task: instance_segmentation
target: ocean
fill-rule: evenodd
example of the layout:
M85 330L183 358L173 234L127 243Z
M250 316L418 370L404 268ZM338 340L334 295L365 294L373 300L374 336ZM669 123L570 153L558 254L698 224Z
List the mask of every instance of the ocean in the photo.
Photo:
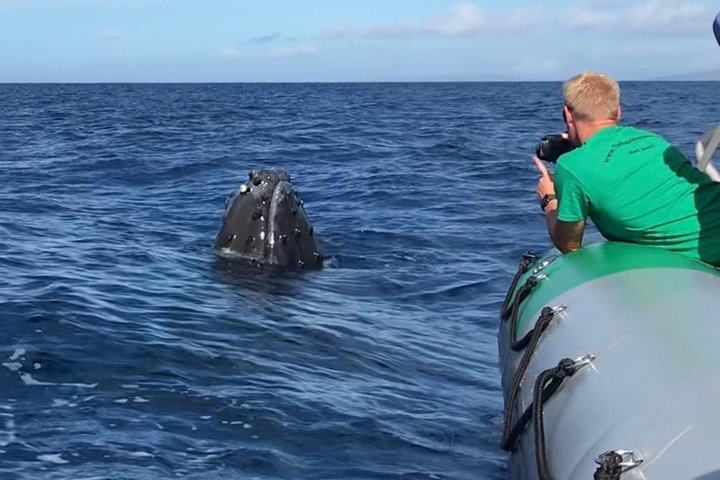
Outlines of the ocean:
M534 192L537 174L530 159L540 135L562 131L560 82L540 83L199 84L1 84L0 89L0 479L30 479L507 479L507 456L499 447L503 410L496 342L499 308L522 252L547 250L549 242ZM228 196L245 181L251 168L282 167L290 173L327 259L324 270L282 273L234 269L212 252ZM622 82L623 122L664 134L689 156L699 135L720 120L719 84L711 82Z

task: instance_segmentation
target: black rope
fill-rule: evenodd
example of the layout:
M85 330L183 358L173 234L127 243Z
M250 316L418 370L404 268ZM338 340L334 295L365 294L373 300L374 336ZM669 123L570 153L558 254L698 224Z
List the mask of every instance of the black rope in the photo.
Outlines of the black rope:
M517 441L532 417L532 404L530 404L520 417L510 432L506 437L504 436L501 446L503 450L511 452L515 450Z
M536 379L533 398L533 414L537 468L539 480L552 480L547 464L543 414L543 407L545 403L557 390L561 385L565 379L573 375L577 370L576 364L574 360L568 358L564 358L559 362L557 366L546 370L540 373Z
M530 276L518 291L512 304L508 321L510 323L509 334L510 342L513 344L516 334L519 312L520 305L538 283L540 281L534 276Z
M565 358L554 368L543 371L536 379L534 394L534 401L528 406L510 432L501 444L501 448L507 451L513 451L517 441L534 414L535 410L534 406L538 404L537 399L538 393L537 388L538 382L541 377L549 372L553 373L561 367L568 365L574 366L575 362L571 359ZM544 404L555 392L562 382L561 380L557 384L551 383L541 391L541 398L539 411L542 412L542 408Z
M541 333L545 330L554 316L555 312L552 308L545 306L542 310L532 330L529 331L524 337L517 341L513 341L514 335L511 336L511 349L515 351L520 351L530 346L529 350L534 351Z
M513 382L505 407L504 426L501 447L505 450L510 451L514 450L517 438L522 432L522 428L512 428L512 413L521 384L542 333L550 323L554 316L554 310L550 307L544 307L541 312L537 320L534 328L521 340L511 345L514 351L520 348L528 347L525 351L519 363L514 375ZM518 424L524 426L529 420L530 416L528 412L527 418L523 421L522 417Z
M607 451L599 456L599 466L594 474L594 480L620 480L622 473L621 463L623 459L622 455L614 451Z
M513 294L521 277L528 271L530 265L537 257L530 252L524 252L508 291L504 300L500 315L503 320L506 320L510 314L510 305Z
M515 447L517 440L520 436L529 422L533 417L535 410L535 405L538 404L537 399L537 387L539 378L549 372L555 372L561 365L566 366L570 361L572 365L576 364L571 359L565 358L556 367L542 372L536 379L534 394L534 401L528 406L519 419L508 436L507 441L500 446L507 451L513 451ZM561 381L556 384L552 383L544 388L541 393L541 398L539 411L542 412L542 408L544 404L555 392L559 388Z

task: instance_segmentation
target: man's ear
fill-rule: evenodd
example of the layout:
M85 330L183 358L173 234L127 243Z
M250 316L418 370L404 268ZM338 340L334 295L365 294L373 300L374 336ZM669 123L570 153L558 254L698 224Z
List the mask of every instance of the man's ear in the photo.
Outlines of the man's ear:
M567 105L563 105L563 116L567 124L568 123L574 122L574 118L572 112L572 111Z
M619 124L621 117L621 108L618 104L618 107L617 120L616 120Z

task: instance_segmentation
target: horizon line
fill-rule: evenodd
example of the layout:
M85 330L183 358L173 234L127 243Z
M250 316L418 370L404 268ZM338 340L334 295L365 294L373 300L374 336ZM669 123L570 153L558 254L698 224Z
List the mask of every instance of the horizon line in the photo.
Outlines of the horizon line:
M485 80L344 80L340 81L324 80L300 81L287 80L279 81L176 81L57 81L0 81L0 85L126 85L133 84L142 85L165 84L170 85L193 84L310 84L359 84L428 83L562 83L567 79L547 80L492 79ZM682 83L699 82L707 83L720 82L720 79L688 79L684 78L672 79L655 78L653 79L618 79L617 82L641 82Z

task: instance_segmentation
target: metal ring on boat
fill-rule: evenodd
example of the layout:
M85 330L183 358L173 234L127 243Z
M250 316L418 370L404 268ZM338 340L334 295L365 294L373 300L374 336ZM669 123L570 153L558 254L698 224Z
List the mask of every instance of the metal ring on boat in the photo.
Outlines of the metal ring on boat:
M596 355L591 353L587 353L587 354L581 356L574 360L575 364L574 365L576 371L585 366L588 365L594 361L596 357Z
M606 452L602 454L595 458L595 462L599 465L603 465L603 457L611 453L614 453L622 457L622 461L618 465L625 471L629 470L636 467L642 463L644 459L640 455L636 456L633 450L621 449Z
M553 254L546 257L540 261L536 267L532 270L532 274L535 275L546 268L549 265L556 259L558 258L558 255Z

